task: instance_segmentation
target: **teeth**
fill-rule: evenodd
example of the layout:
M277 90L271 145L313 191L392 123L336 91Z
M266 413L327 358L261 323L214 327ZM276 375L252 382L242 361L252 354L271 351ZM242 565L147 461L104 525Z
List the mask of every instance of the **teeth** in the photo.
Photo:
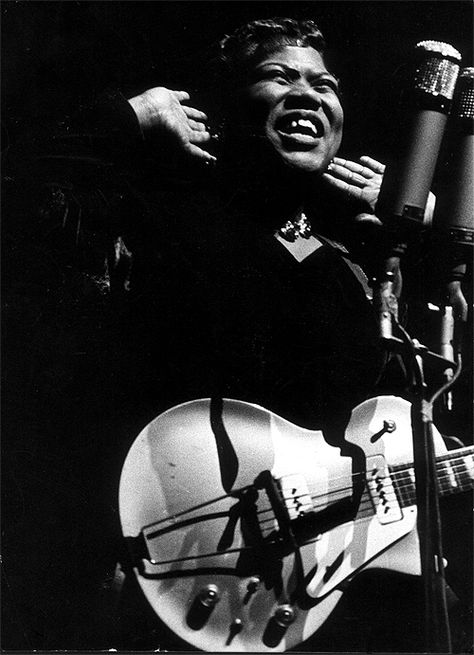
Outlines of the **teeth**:
M317 135L317 131L314 125L310 120L301 118L302 119L294 120L291 123L291 128L295 129L299 127L307 128L311 130L316 137Z
M310 120L306 119L299 119L298 121L298 125L302 127L306 127L310 129L315 133L313 134L318 134L314 125Z

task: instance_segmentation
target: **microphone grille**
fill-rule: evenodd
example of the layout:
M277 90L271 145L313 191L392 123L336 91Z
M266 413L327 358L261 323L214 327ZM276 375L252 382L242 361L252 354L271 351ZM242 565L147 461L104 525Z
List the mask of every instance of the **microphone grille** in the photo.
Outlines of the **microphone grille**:
M415 76L415 85L416 89L432 96L441 96L448 100L452 100L460 67L461 57L460 53L452 46L446 43L428 40L419 42L416 47L420 62L416 69Z
M474 67L461 69L456 87L455 102L455 107L453 111L454 116L459 119L472 121L474 118Z
M451 58L456 62L460 63L461 59L461 55L454 47L449 44L442 42L431 40L426 40L418 43L416 47L425 50L430 53L435 54L444 58Z

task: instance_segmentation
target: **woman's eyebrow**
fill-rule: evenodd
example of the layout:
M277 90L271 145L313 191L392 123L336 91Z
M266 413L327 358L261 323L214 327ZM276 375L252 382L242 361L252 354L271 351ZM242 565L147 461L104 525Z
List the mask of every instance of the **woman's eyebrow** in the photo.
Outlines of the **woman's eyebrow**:
M261 64L256 66L256 70L266 67L276 66L282 69L290 75L298 76L299 72L298 70L281 62L276 61L274 62L270 61L266 61Z
M288 74L291 76L298 77L301 71L281 62L275 61L266 61L261 64L256 66L256 70L265 68L263 67L277 66L284 70ZM327 78L332 80L336 83L340 82L334 74L326 70L323 71L318 71L310 74L312 79L316 80L318 79Z

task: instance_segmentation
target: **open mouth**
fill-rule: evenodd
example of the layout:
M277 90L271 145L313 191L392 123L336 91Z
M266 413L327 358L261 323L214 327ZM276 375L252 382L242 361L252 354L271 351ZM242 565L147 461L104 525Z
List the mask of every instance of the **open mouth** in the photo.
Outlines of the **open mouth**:
M320 120L313 115L304 115L299 112L292 112L277 120L275 126L276 131L286 140L296 144L309 145L314 145L316 140L323 136L324 130L323 126Z

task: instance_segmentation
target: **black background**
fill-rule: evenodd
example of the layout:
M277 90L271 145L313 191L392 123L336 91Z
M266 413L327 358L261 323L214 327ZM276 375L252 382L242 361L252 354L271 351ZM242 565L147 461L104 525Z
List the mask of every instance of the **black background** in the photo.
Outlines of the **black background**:
M131 94L159 84L192 90L200 76L205 74L205 65L218 39L249 19L285 15L315 19L320 26L330 46L337 54L346 114L345 139L342 152L349 155L367 153L386 160L397 136L393 107L397 99L396 76L414 45L420 40L431 39L449 42L463 54L463 66L472 66L472 6L470 2L354 1L276 2L6 2L2 3L3 23L3 126L6 131L4 145L15 138L21 122L59 115L75 106L82 97L87 97L107 86L116 86Z
M463 54L463 66L472 66L472 2L406 2L364 2L326 1L306 2L2 2L2 148L6 153L26 130L65 116L108 86L117 87L130 96L158 84L192 91L199 105L198 85L218 39L249 19L278 16L313 18L320 26L330 46L337 54L337 70L342 80L345 132L341 155L353 158L365 153L388 162L400 132L395 109L398 97L398 73L417 41L431 39L449 42ZM94 577L101 564L94 549L80 555L94 564L85 572L71 558L76 543L84 549L86 526L90 524L105 541L107 526L100 524L100 514L79 526L72 507L83 503L83 489L94 467L95 439L102 432L101 407L85 417L78 397L93 402L95 390L79 388L91 371L85 366L79 372L77 386L68 386L72 331L62 329L49 336L45 327L37 360L30 370L29 331L22 329L20 312L16 325L9 327L10 342L25 348L24 353L5 352L12 384L4 426L4 535L3 647L21 649L65 647L51 636L61 631L56 624L60 620L73 622L76 606L86 606L90 597L86 576ZM98 642L93 634L100 629L84 617L73 629L65 624L65 632L74 633L73 648L94 648ZM462 565L453 571L454 580L470 590L470 580L462 566L467 541L461 539L452 556ZM450 512L445 529L454 537L465 519ZM465 434L469 411L464 404L454 422ZM113 493L117 483L112 473L102 471L109 492ZM41 369L42 391L31 382L34 367ZM21 335L16 342L10 334L16 330ZM32 416L39 406L42 417ZM49 383L51 394L44 390Z

